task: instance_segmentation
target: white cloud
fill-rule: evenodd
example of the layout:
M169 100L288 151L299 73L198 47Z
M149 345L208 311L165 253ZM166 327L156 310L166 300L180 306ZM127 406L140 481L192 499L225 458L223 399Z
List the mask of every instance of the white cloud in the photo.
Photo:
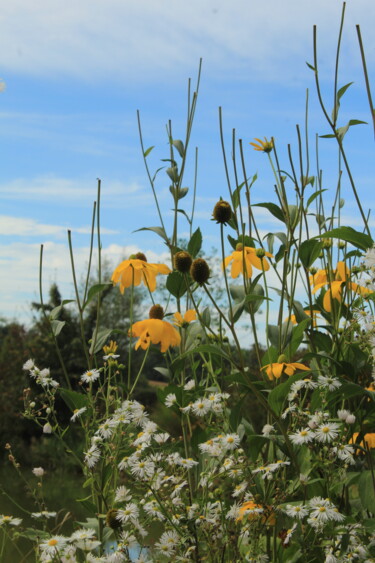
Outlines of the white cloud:
M322 0L270 0L266 3L254 3L247 0L211 0L201 1L165 0L159 3L152 0L81 0L77 2L58 0L4 0L1 9L0 65L5 69L37 75L73 76L89 79L93 84L105 81L109 75L130 83L135 79L144 83L168 75L172 78L180 71L185 75L187 68L194 69L200 56L206 61L208 70L220 71L236 70L254 78L262 76L271 79L298 79L298 73L290 60L297 57L301 66L301 57L311 57L312 25L318 24L320 51L333 46L338 31L342 2ZM357 0L347 5L347 24L349 40L347 52L350 62L355 55L358 64L358 47L353 23L361 23L368 56L373 61L374 41L371 25L375 18L375 5L373 0ZM69 90L69 78L64 86Z
M14 242L8 245L0 245L0 278L2 282L2 290L0 294L0 316L5 315L11 318L16 317L22 322L30 322L30 313L27 304L33 301L39 301L39 273L40 245L20 242ZM48 298L48 289L52 283L57 283L64 299L75 299L69 252L67 244L49 241L43 245L43 285L44 299ZM108 263L110 272L121 260L141 250L134 245L123 246L116 244L111 244L103 248L102 259L104 263ZM89 247L74 247L74 258L77 280L82 280L86 277L89 254ZM158 253L152 250L146 249L145 253L149 262L162 262L170 264L168 252ZM92 271L95 272L97 261L97 254L94 250Z
M77 179L65 178L52 175L42 175L34 178L19 178L0 184L0 195L5 199L18 200L27 200L59 203L62 201L67 202L71 205L84 202L88 204L97 197L97 181L94 179ZM152 204L152 196L141 185L136 182L131 182L127 184L119 181L102 181L102 188L103 204L108 206L112 205L117 207L123 205L129 206L133 204L139 204L141 200L143 205Z
M63 226L50 224L43 224L31 218L24 218L4 215L0 215L0 235L7 236L36 236L41 237L45 236L66 237L67 228ZM70 229L73 233L84 234L91 234L91 227L87 226L88 227L79 227ZM119 231L103 228L101 228L101 235L110 235L117 234Z

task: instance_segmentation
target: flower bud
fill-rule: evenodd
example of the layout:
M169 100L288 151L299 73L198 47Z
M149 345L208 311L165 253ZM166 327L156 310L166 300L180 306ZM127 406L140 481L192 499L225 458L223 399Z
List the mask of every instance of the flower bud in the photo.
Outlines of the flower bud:
M199 259L194 260L191 266L190 271L191 276L196 283L202 285L208 281L210 274L210 270L208 265L206 261L201 258L197 258Z
M152 319L157 319L162 320L164 316L164 310L162 306L158 304L156 304L151 307L149 311L149 318Z
M230 219L232 215L232 212L230 204L226 201L220 200L221 201L217 202L214 208L213 213L213 219L219 224L226 224Z
M178 251L174 256L174 266L176 270L182 273L188 273L192 264L193 261L191 256L188 252L184 251Z

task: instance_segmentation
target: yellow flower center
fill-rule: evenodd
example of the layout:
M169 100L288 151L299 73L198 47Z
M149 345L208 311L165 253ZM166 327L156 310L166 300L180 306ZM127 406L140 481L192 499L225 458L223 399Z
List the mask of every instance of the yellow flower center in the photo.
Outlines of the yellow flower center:
M58 540L54 539L50 539L52 540L49 540L48 545L50 546L54 546L58 544Z

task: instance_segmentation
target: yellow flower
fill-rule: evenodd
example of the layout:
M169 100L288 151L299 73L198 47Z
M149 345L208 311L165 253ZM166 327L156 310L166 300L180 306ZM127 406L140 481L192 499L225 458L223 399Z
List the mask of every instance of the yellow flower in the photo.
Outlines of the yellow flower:
M375 433L366 433L364 436L363 440L361 441L359 445L366 449L367 446L370 450L375 448ZM357 432L356 434L355 432L349 442L351 444L355 444L359 433ZM362 451L358 449L356 453L360 453Z
M143 281L144 285L152 292L156 289L156 274L168 274L172 271L164 264L158 264L148 263L146 257L141 252L129 259L122 262L117 266L112 275L111 280L115 286L119 282L121 293L124 293L125 288L132 286L132 285L137 286Z
M252 275L252 266L260 270L269 271L270 266L265 257L273 257L273 255L261 249L256 249L252 247L244 246L240 243L238 243L235 251L224 259L223 266L225 269L232 261L231 272L231 277L236 278L240 273L244 274L244 271L249 279Z
M332 271L333 279L330 280L326 271L327 270L320 270L312 276L310 276L310 282L314 287L312 293L316 293L320 289L326 285L328 286L323 298L323 307L327 312L331 312L333 299L334 299L341 303L342 299L342 291L344 287L357 293L363 296L371 293L371 290L356 283L349 281L350 271L343 261L339 261L335 270Z
M248 520L256 520L260 518L263 524L271 525L275 525L276 521L274 512L272 511L271 507L266 507L260 504L255 503L255 502L251 500L246 502L240 507L239 511L239 515L236 521L240 521L246 516ZM257 512L256 509L263 509L263 512ZM248 510L253 511L247 513Z
M176 326L183 327L187 325L191 322L195 320L196 320L196 311L193 309L189 309L189 311L188 309L182 318L182 316L180 312L178 312L174 313L174 320L173 322Z
M179 332L169 323L163 320L164 313L163 308L159 305L154 305L150 310L149 316L151 318L134 323L130 329L129 334L134 337L140 337L135 346L136 351L140 346L144 351L149 347L151 343L161 345L161 352L165 352L170 346L179 346L181 339Z
M272 140L268 141L266 137L264 137L264 141L258 138L253 139L259 143L250 143L256 151L261 151L267 153L271 152L273 148L273 144Z
M305 309L304 312L306 315L312 317L312 326L316 327L317 325L317 317L320 313L321 312L317 310L313 310L311 316L311 310L309 309ZM295 313L286 318L284 322L290 321L293 325L297 325L298 324Z
M264 366L260 369L265 370L268 377L271 381L275 379L279 379L284 372L287 376L291 376L298 370L310 370L310 368L298 362L287 362L285 355L281 355L278 359L278 361Z

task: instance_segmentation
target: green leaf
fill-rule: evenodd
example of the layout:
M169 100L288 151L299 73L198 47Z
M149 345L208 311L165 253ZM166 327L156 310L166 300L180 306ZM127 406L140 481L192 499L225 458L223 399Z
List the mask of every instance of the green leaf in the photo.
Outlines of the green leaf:
M317 72L315 67L306 61L306 64L312 71Z
M155 146L150 146L144 153L144 157L146 158L151 152Z
M371 470L364 470L359 479L358 487L359 493L363 508L367 510L373 514L375 514L375 489Z
M360 124L366 124L368 123L360 120L352 119L354 120L350 120L345 126L338 128L336 132L339 139L342 141L349 128L352 126Z
M168 246L169 244L169 240L166 234L164 229L161 227L145 227L138 229L133 232L146 231L152 231L159 235L167 244Z
M91 355L95 354L100 350L101 350L113 332L113 329L106 329L104 328L98 332L94 329L90 347L89 351Z
M166 286L168 290L174 297L179 298L183 296L187 290L186 283L184 276L178 271L174 271L168 275L166 282Z
M77 409L83 408L88 406L89 402L87 396L83 394L76 391L71 390L63 388L60 389L60 394L66 404L73 413Z
M258 204L253 204L252 207L262 207L268 209L272 214L275 217L284 223L285 223L285 219L282 211L280 207L273 203L260 203Z
M332 111L332 121L336 121L337 119L340 106L340 100L343 95L346 91L353 83L354 82L350 82L339 89L336 95L336 99L333 110Z
M54 336L58 336L65 325L66 323L65 321L53 320L51 321L51 325Z
M236 239L230 235L228 233L227 237L230 244L234 250L236 249L237 241L237 239Z
M64 306L67 304L74 302L76 300L72 300L70 299L68 300L63 300L60 305L54 308L49 314L49 320L51 321L57 319Z
M177 183L179 179L177 166L173 166L168 168L167 167L166 172L167 174L172 181L172 182Z
M354 246L362 250L366 250L372 247L374 243L373 239L367 234L357 231L351 227L344 226L342 227L336 228L323 234L318 235L315 239L324 238L333 238L342 240L348 242Z
M202 244L202 236L199 226L196 231L193 234L188 244L188 248L187 249L193 258L195 258L199 252L201 248Z
M180 140L174 140L173 139L172 144L177 150L182 159L185 155L185 151L183 142Z
M109 283L103 283L101 284L96 284L94 285L89 289L86 301L83 306L82 311L94 297L106 289L107 289L112 286L113 288L113 284Z
M46 532L46 531L33 528L27 528L27 529L19 531L17 531L17 535L31 540L39 542L42 539L49 539L50 537L50 533Z
M323 247L323 242L313 239L309 239L304 241L300 244L299 251L299 258L301 262L306 269L310 268L311 266L318 257Z
M238 186L233 192L232 197L232 202L234 210L236 210L239 205L240 201L240 194L241 190L245 184L245 182L244 182Z
M323 190L319 190L313 193L309 198L306 205L306 209L308 209L308 208L313 201L321 194L326 191L329 191L326 189L321 189Z
M216 346L209 344L204 344L202 345L197 347L181 355L178 359L181 359L190 355L194 353L195 354L201 354L205 353L210 354L217 355L229 361L230 361L230 359L228 355L220 348Z
M292 334L290 343L288 349L289 358L293 359L293 357L303 340L304 335L305 331L311 323L311 319L307 318L299 323L298 325L292 328Z
M290 389L294 382L298 381L303 378L306 377L306 373L299 373L289 377L287 381L277 385L269 394L268 398L268 402L270 406L277 415L281 415L283 408L284 404L289 393Z

